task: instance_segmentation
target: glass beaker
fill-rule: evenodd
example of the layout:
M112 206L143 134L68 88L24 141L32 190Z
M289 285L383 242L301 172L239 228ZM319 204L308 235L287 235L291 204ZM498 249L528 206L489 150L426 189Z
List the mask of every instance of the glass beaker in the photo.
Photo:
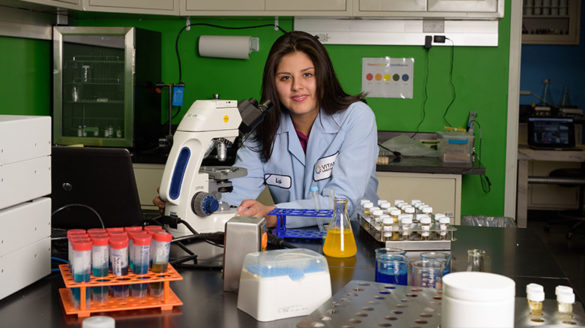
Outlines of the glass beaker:
M331 257L342 258L354 256L357 251L355 240L350 223L350 220L347 211L348 200L343 198L335 198L335 202L334 215L329 223L328 230L323 249L324 254Z

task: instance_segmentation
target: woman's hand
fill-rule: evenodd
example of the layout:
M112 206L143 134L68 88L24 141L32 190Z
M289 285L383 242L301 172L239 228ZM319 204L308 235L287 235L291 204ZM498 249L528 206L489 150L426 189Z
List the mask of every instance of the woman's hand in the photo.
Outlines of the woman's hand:
M241 202L240 207L239 205L237 214L240 216L265 217L267 222L267 227L276 227L277 219L275 215L266 215L271 211L277 207L275 206L267 206L263 204L256 200L248 199Z
M158 207L161 214L164 214L164 211L166 203L165 203L158 195L153 198L152 203ZM161 187L157 187L157 194L159 193L159 188Z

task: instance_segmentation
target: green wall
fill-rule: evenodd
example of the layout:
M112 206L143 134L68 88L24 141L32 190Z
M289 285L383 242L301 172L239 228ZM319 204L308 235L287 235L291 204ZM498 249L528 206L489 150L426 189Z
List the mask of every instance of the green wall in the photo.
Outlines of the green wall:
M51 42L47 41L5 37L0 36L0 70L2 79L0 81L0 114L25 115L51 115L51 75L50 60Z
M479 176L463 176L462 215L487 215L502 216L504 211L504 194L509 42L510 19L508 15L499 22L499 47L455 47L454 52L453 80L456 90L456 98L445 118L454 126L464 126L467 121L469 111L476 111L481 125L483 164L492 183L492 190L488 193L483 193ZM183 32L179 42L184 81L186 85L182 112L176 119L176 123L194 100L210 98L214 93L219 93L223 99L241 99L260 96L262 70L270 45L282 34L270 27L247 30L225 30L209 27L193 26L190 31ZM411 57L415 58L414 77L414 99L394 99L368 98L368 102L376 114L378 127L382 130L415 130L423 115L424 86L427 64L429 68L425 119L420 126L419 131L440 131L445 124L442 118L452 96L449 80L452 47L432 47L427 54L422 46L370 46L326 45L331 57L340 81L349 93L361 92L361 57ZM36 104L21 105L19 99L24 97L26 86L19 86L17 93L4 90L11 85L5 78L2 90L13 98L15 94L24 95L4 102L14 105L7 110L46 113L49 101L49 74L43 76L38 70L49 71L47 67L50 59L48 42L0 38L0 47L7 45L18 48L18 53L9 56L14 63L10 73L28 83L35 96L25 100ZM162 75L164 82L177 82L179 74L175 49L175 40L178 32L185 24L184 18L141 15L123 15L82 13L73 18L74 25L97 26L134 26L162 32ZM202 58L197 55L196 44L199 35L249 35L260 38L260 51L251 54L249 60ZM191 17L191 23L209 23L234 27L275 23L273 18L203 18ZM287 31L292 30L292 18L280 18L280 25ZM30 71L29 61L36 63L37 68ZM161 120L166 121L166 111L161 110ZM506 1L506 14L510 9L510 1ZM24 71L28 78L22 77ZM24 57L38 58L33 60Z

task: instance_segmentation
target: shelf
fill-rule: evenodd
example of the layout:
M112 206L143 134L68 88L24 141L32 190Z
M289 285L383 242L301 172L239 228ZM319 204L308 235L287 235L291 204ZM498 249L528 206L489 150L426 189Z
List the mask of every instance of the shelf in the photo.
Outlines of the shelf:
M530 13L523 16L522 33L522 44L547 44L570 45L575 45L579 44L580 21L580 6L581 0L568 0L568 7L562 7L556 8L563 14L557 15L548 13L546 14L533 14L532 7L524 6L524 12Z
M95 100L81 100L79 101L66 101L63 103L70 104L124 104L124 101L118 100L99 101Z

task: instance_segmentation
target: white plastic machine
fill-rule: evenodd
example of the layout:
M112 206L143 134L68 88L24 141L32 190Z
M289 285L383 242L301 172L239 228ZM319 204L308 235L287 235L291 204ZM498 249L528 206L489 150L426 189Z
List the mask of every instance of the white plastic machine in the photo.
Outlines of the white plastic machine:
M165 215L182 219L195 229L198 233L207 233L224 231L226 222L236 214L236 209L220 207L221 193L231 191L232 187L228 179L245 176L247 172L244 168L230 167L201 167L202 161L216 148L218 161L226 160L227 146L233 143L239 132L247 133L253 130L271 106L270 102L258 105L254 99L241 101L239 106L235 100L196 100L181 121L173 138L173 145L166 163L159 191L161 199L166 202ZM185 225L179 225L172 232L176 237L192 233Z

